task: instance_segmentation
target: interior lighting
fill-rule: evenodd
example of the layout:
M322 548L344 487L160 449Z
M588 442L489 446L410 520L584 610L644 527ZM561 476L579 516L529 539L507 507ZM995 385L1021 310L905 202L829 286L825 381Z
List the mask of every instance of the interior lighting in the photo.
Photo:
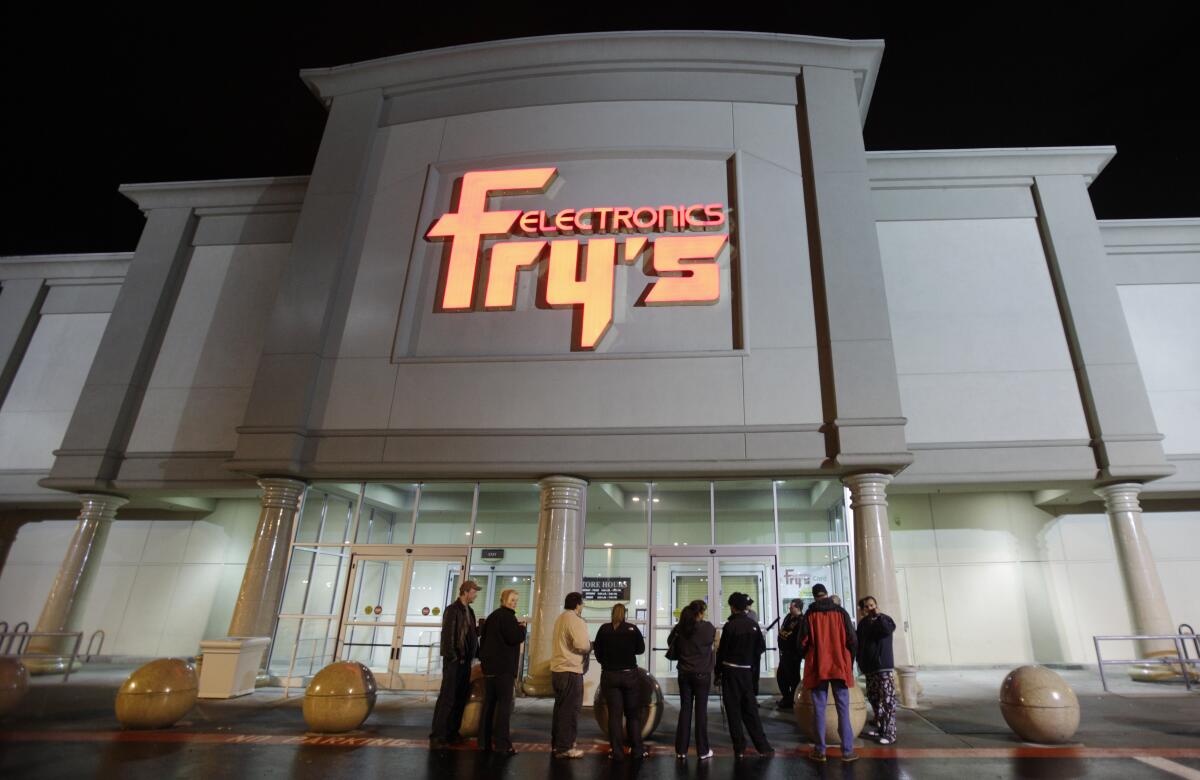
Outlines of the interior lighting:
M609 542L605 542L604 545L605 547L609 548L613 547L613 543Z
M659 503L660 501L660 499L656 497L652 499L654 503Z
M636 502L640 502L641 500L642 499L638 496L633 496L632 499L632 501Z

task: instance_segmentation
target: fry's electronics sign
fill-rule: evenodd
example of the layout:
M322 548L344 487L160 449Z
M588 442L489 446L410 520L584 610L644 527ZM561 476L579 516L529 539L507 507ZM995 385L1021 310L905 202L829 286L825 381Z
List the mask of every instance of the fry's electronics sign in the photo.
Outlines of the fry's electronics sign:
M646 275L659 277L644 289L636 306L715 304L720 298L720 270L716 259L729 238L726 228L727 214L723 203L646 206L590 206L549 213L545 211L487 211L488 196L545 192L557 176L556 167L472 172L463 175L456 210L440 216L425 236L428 240L449 239L437 295L436 311L453 312L479 310L476 278L482 279L482 310L498 311L515 309L517 274L524 269L536 269L545 261L539 273L538 306L575 309L572 349L594 350L612 324L616 265L642 261ZM484 273L480 273L481 243L484 238L507 238L492 245ZM643 233L672 233L651 239Z

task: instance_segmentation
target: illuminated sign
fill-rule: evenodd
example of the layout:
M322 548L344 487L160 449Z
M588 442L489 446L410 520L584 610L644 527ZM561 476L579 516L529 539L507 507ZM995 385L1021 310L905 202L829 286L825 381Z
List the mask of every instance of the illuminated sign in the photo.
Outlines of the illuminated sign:
M439 283L436 310L446 312L478 311L480 305L475 279L483 279L482 310L497 311L514 309L519 272L541 267L537 304L542 308L570 308L575 311L572 349L594 350L613 322L616 265L642 261L646 274L660 277L646 287L637 301L638 306L712 304L720 299L720 270L716 260L730 236L721 231L729 222L724 203L705 203L646 206L594 206L548 211L486 210L489 196L544 193L557 176L557 168L541 168L467 172L461 180L456 210L439 216L425 237L450 241ZM480 274L483 240L498 239L487 253L485 270Z

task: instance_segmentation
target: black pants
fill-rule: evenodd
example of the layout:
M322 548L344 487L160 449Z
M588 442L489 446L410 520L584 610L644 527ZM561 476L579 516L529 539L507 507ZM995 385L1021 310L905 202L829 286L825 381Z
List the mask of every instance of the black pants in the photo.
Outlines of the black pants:
M794 699L794 694L800 680L800 671L801 657L795 654L781 653L779 666L777 674L777 678L781 694L781 701L791 704Z
M707 730L707 704L711 686L711 673L702 673L679 672L678 679L680 698L680 709L675 738L676 755L686 755L689 745L689 734L694 708L696 749L698 755L704 755L709 749Z
M722 697L726 711L731 739L735 753L744 753L746 746L746 732L759 754L772 749L764 735L754 691L754 670L725 667L721 670L722 682Z
M552 747L555 752L564 752L572 749L577 737L578 719L582 704L584 683L582 674L570 672L552 672L552 684L555 695L555 702L553 710L551 735Z
M515 674L485 675L485 694L480 729L479 748L486 751L494 749L501 752L509 751L513 747L510 737L510 722L514 699Z
M431 734L429 738L445 741L458 736L464 711L469 698L470 688L470 662L444 660L441 686L435 707Z
M624 753L624 736L628 737L632 755L637 758L643 751L641 730L642 726L640 715L641 701L641 681L639 673L635 670L602 672L600 685L608 710L609 739L614 759L620 760ZM627 735L622 733L622 715Z

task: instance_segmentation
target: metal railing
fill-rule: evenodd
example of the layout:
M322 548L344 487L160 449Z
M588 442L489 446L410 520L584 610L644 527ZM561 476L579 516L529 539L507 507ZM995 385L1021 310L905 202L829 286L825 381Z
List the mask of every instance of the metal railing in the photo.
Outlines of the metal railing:
M68 681L74 664L78 657L83 633L79 631L69 632L58 632L18 631L14 630L0 633L0 645L5 646L5 652L0 652L0 656L16 657L20 659L32 658L65 659L63 678L64 683ZM74 642L69 656L59 652L29 652L27 648L30 639L36 637L49 637L74 638ZM21 639L16 653L11 652L13 640Z
M84 663L89 663L94 655L99 656L102 652L103 647L106 635L102 629L98 629L91 634L85 653ZM93 642L99 637L100 642L93 653Z
M1200 658L1192 659L1188 656L1184 642L1190 639L1195 641L1195 634L1179 634L1171 635L1117 635L1093 637L1098 664L1098 668L1104 691L1109 692L1107 680L1104 670L1104 666L1157 665L1165 665L1178 668L1183 678L1187 691L1192 692L1192 677L1197 673L1190 670L1189 666L1200 665ZM1137 640L1150 640L1173 641L1178 655L1138 659L1104 660L1100 647L1101 641L1134 641Z
M23 650L28 641L28 637L29 625L27 621L21 621L10 631L6 622L3 623L4 627L4 631L0 633L0 655L11 655L12 645L15 639L22 637L21 641L18 645L17 652L18 656ZM7 643L2 640L6 635L8 638Z

